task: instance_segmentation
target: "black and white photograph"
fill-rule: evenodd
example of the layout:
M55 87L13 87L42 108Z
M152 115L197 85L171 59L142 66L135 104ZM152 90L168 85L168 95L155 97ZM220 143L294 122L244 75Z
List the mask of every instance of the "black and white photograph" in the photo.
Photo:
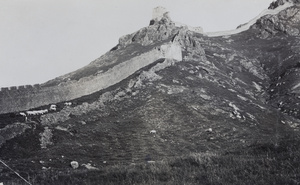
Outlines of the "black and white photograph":
M0 0L0 185L257 185L300 185L300 0L15 0Z

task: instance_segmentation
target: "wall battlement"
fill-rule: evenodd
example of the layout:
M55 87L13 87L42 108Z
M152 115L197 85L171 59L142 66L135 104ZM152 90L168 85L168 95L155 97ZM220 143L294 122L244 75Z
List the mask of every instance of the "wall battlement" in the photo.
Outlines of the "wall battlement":
M0 90L0 94L1 92L16 91L21 90L21 91L29 89L32 90L34 88L38 89L39 88L42 86L39 84L35 84L33 85L25 85L17 86L5 87L1 87Z
M105 72L97 75L84 77L76 81L71 81L55 86L44 86L39 84L22 86L5 88L1 88L0 95L0 114L3 113L22 111L41 106L49 104L67 101L100 91L101 90L113 85L125 79L140 69L162 58L173 59L180 61L182 60L181 46L177 43L169 43L161 46L152 48L150 51L143 53L135 57L125 61L109 69Z

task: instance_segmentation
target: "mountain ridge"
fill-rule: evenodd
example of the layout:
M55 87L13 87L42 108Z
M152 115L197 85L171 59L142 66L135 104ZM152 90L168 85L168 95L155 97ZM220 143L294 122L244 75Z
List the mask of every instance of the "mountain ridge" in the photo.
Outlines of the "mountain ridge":
M298 15L299 6L295 4L285 8L276 14L263 16L245 31L235 34L210 37L197 31L193 31L187 26L179 26L172 22L165 9L159 8L149 26L120 38L118 45L101 57L84 68L44 84L44 86L56 86L60 83L78 81L87 75L92 77L100 71L104 72L138 56L137 63L148 63L134 70L125 78L107 87L75 98L68 102L62 101L55 104L57 108L44 114L30 115L24 111L25 117L18 111L0 115L0 156L5 160L11 160L14 167L21 170L30 168L35 172L43 168L47 172L74 170L70 167L70 161L76 161L80 164L91 163L92 166L103 168L119 164L127 165L169 160L171 158L184 156L188 153L213 154L224 154L238 147L247 148L266 143L272 145L277 150L279 143L289 137L299 138L300 114L298 107L300 103L299 80L300 39L299 32L290 30L300 29L297 23L300 19ZM48 105L39 104L32 111L49 109ZM156 57L151 54L138 58L151 50ZM91 87L97 87L98 83L91 83ZM123 65L120 69L132 66ZM122 73L119 69L114 73Z

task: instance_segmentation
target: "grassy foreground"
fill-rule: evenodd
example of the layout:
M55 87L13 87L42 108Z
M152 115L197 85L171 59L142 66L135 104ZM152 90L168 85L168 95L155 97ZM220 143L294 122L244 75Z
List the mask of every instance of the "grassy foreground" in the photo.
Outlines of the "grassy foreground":
M207 153L202 153L192 154L151 164L143 163L144 164L121 165L108 166L99 170L91 171L84 169L78 169L76 170L70 169L62 171L58 169L53 169L39 172L33 175L29 175L29 181L33 184L119 184L212 184L237 184L241 185L246 184L300 184L300 140L294 138L290 139L284 139L276 144L272 143L255 143L249 146L241 148L236 148L231 151L225 151L219 154ZM4 184L27 184L16 179L14 182L4 182Z

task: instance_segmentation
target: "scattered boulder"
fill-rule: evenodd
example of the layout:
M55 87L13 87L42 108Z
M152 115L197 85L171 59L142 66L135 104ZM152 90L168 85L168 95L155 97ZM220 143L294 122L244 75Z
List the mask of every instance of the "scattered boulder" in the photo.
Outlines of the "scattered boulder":
M65 102L64 105L67 106L71 106L72 104L72 102Z
M79 167L79 163L76 161L71 161L71 163L70 164L73 169L77 169Z
M155 161L147 161L148 164L155 164Z
M50 105L50 106L49 110L52 111L56 111L57 110L57 106L54 104Z
M79 122L83 125L86 125L86 122L84 121Z
M152 134L156 134L156 130L151 130L150 133Z
M42 169L43 170L47 170L51 169L51 167L47 167L49 168L43 166Z
M89 163L85 164L82 164L82 167L83 165L86 169L91 170L99 170L99 168L93 166Z
M213 131L212 128L208 128L207 130L206 128L206 132L212 132Z

